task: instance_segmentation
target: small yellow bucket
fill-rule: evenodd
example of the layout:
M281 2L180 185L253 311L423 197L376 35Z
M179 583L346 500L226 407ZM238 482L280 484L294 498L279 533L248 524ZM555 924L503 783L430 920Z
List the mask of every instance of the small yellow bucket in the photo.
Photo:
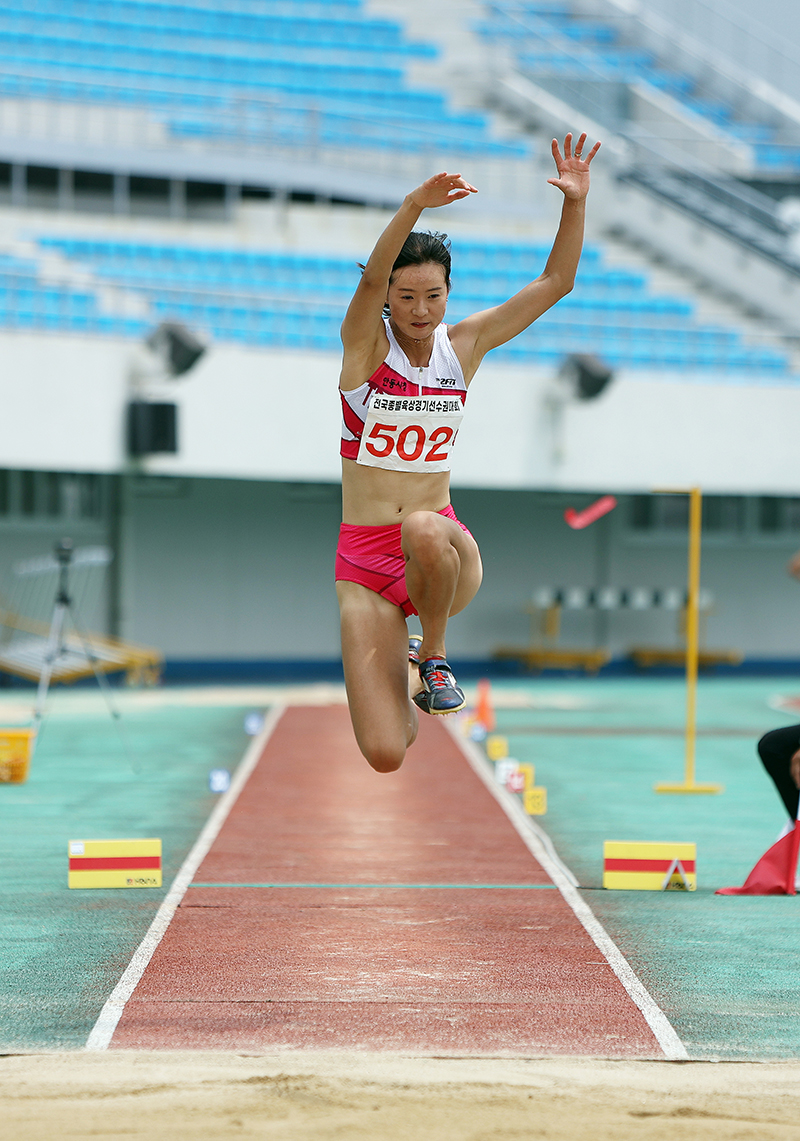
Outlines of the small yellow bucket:
M27 780L36 730L31 728L0 728L0 783L23 783Z

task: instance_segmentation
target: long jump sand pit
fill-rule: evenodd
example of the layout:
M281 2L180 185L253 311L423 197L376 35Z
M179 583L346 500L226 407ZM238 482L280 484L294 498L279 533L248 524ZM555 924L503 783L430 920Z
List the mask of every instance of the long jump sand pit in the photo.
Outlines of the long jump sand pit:
M51 1141L55 1138L139 1138L155 1141L184 1141L255 1137L299 1141L361 1141L498 1141L533 1138L587 1141L795 1141L800 1135L800 1062L737 1063L594 1060L566 1058L440 1058L368 1053L291 1052L261 1056L197 1052L115 1052L17 1055L0 1058L0 1138L16 1141Z

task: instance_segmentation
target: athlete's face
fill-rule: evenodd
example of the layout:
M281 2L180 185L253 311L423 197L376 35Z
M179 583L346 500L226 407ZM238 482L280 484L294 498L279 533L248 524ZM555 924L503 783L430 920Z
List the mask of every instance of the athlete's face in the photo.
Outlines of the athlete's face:
M393 323L401 332L416 340L425 339L443 321L447 303L447 291L444 268L435 262L403 267L395 272L390 282L387 297Z

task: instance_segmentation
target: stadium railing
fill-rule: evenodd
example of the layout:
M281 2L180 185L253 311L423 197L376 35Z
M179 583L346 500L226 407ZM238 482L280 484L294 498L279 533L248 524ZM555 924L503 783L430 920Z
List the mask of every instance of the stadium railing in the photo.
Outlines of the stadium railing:
M672 22L639 7L636 12L624 12L611 0L598 0L590 5L582 0L563 6L513 0L496 0L475 28L489 44L501 44L512 53L521 72L529 75L535 82L620 134L629 132L633 88L644 83L675 98L689 113L707 119L717 132L730 135L731 144L747 145L755 171L760 167L763 155L770 168L780 164L786 171L800 170L800 118L787 112L788 103L775 88L773 98L766 98L767 84L752 82L721 55L717 47L676 34L673 11ZM689 154L694 146L702 154L702 142L691 143L688 135L678 144ZM800 85L800 59L793 60Z

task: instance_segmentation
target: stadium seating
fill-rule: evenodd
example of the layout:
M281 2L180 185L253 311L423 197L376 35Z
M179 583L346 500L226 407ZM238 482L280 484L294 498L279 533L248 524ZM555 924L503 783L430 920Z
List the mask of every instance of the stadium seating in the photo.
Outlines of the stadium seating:
M41 284L34 261L0 257L0 325L141 337L159 320L174 319L200 330L219 342L338 351L340 320L358 277L357 256L314 256L297 253L202 247L141 241L41 235L38 244L43 254L57 254L76 270L89 271L96 287L111 285L134 294L146 304L149 318L113 315L101 309L94 293L86 289ZM698 322L688 298L651 295L646 273L605 265L602 247L593 244L586 249L576 289L521 336L493 353L493 359L518 364L553 363L569 352L595 352L614 367L772 379L790 378L786 355L773 349L745 344L737 330ZM545 245L471 240L453 242L454 269L450 321L505 300L539 272L549 251Z
M739 119L729 104L703 95L692 77L673 71L651 53L624 42L615 26L583 16L566 3L561 4L548 0L495 0L487 6L488 16L476 25L476 29L488 42L501 43L513 50L519 69L540 84L630 84L645 82L675 97L689 112L711 121L716 129L752 145L757 166L765 171L773 169L800 170L800 147L778 143L771 124ZM592 87L592 100L600 107L596 86ZM613 100L614 106L619 109L619 100Z
M415 89L406 81L408 61L437 56L433 46L405 41L399 23L367 16L360 1L327 4L298 0L290 6L265 2L258 10L220 12L192 2L164 5L118 0L34 0L0 0L0 95L145 108L175 136L213 140L222 137L292 146L388 146L410 150L438 147L468 153L513 157L530 153L526 142L492 139L484 114L451 111L440 92Z
M96 293L83 287L78 288L42 280L37 262L0 254L0 327L16 329L40 329L56 332L71 332L141 337L152 327L152 322L106 313L99 304Z

